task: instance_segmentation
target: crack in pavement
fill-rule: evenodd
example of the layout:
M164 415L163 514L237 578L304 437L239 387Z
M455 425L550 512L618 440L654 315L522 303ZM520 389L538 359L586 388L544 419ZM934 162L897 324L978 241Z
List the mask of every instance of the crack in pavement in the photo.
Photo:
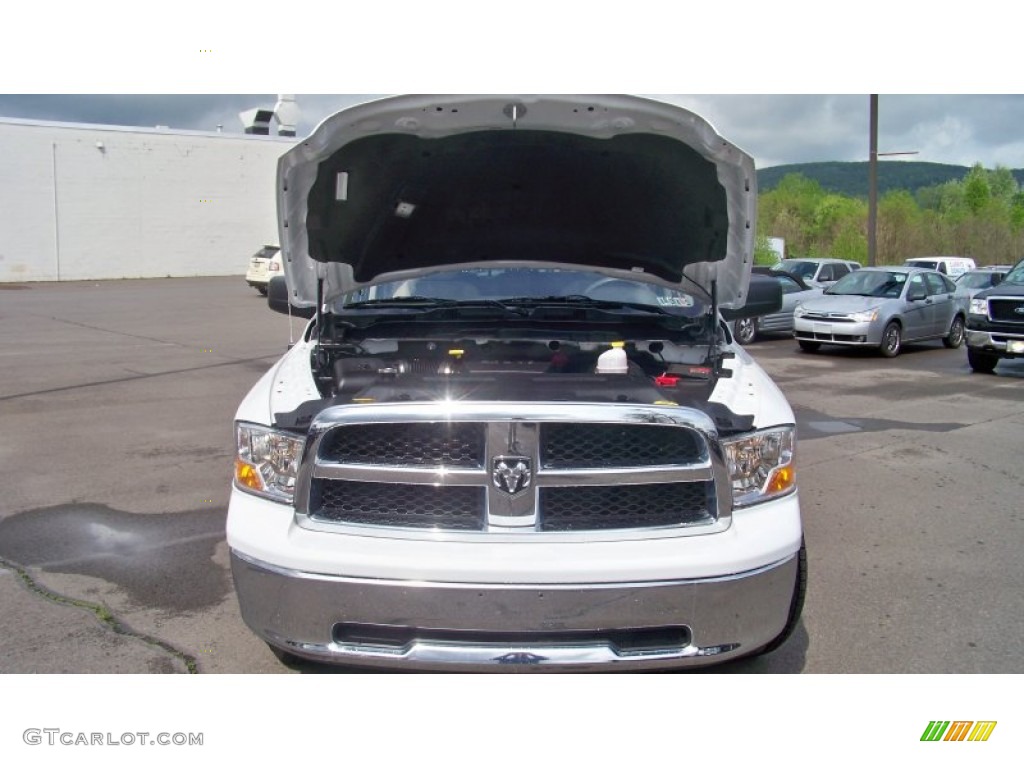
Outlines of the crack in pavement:
M0 557L0 567L13 572L28 591L55 604L78 608L93 613L102 626L118 635L132 638L159 649L182 661L189 674L198 674L199 670L196 658L160 639L134 630L103 605L69 597L54 591L37 582L22 566Z
M206 365L177 369L156 373L135 375L100 381L69 385L65 386L10 395L0 396L0 403L21 398L70 391L77 391L87 388L166 376L208 370L223 367L258 362L267 360L274 361L281 359L279 354L251 358L237 359Z

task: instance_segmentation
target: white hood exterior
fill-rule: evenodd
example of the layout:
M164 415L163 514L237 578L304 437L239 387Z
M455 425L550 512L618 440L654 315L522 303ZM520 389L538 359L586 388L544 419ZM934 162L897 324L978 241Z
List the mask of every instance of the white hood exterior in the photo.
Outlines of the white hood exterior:
M413 96L372 101L334 114L279 160L277 187L280 240L292 304L305 307L316 305L317 279L323 279L325 300L365 285L452 268L518 266L591 268L606 274L687 290L696 282L707 290L716 280L720 307L737 308L744 305L753 257L757 189L753 158L722 138L706 120L681 107L631 96ZM532 141L529 158L567 159L564 168L550 172L548 162L490 168L488 146L506 150L506 140L519 144ZM423 182L430 169L445 168L443 159L417 160L448 138L465 142L448 154L459 168L442 179L443 195ZM503 214L496 226L466 225L468 205L493 190L496 197L481 203ZM428 233L403 250L420 215L429 223ZM526 184L514 199L508 173L519 173ZM439 235L454 229L461 245L447 249ZM693 171L684 177L670 176L677 161ZM476 163L461 151L466 146L479 147ZM369 204L369 185L383 204ZM568 150L552 149L550 138L564 143ZM517 220L519 203L526 212L526 223ZM417 174L402 175L402 161ZM567 214L551 210L566 201ZM634 250L628 240L634 233L640 245ZM643 186L665 168L664 178Z

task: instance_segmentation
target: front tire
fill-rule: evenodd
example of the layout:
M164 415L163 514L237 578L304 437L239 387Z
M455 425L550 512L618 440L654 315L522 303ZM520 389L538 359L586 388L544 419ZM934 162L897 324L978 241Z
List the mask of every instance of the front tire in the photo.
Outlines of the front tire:
M901 348L901 326L896 322L890 322L884 329L879 349L882 355L887 358L893 358L900 354Z
M765 646L757 651L755 655L761 655L770 653L783 645L791 636L799 623L805 598L807 583L807 561L805 545L802 541L797 557L797 571L793 594L786 624L780 634Z
M968 362L972 370L977 373L989 374L993 373L998 361L998 357L973 349L969 347L967 351L968 357Z
M946 348L953 349L959 348L963 343L965 336L965 326L963 318L957 314L953 321L947 336L943 338L943 343Z
M268 648L279 661L286 666L293 666L302 662L301 658L281 648L268 643L267 644Z
M746 318L736 321L734 331L735 340L742 345L746 345L751 343L756 339L757 333L757 324L755 318Z

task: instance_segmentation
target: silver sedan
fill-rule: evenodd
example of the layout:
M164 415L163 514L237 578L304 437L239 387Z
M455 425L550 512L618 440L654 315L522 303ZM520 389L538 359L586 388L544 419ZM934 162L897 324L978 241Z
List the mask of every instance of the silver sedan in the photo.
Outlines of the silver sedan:
M809 286L799 277L786 272L776 271L761 267L754 267L754 273L766 275L773 278L782 287L782 306L778 312L753 318L744 318L735 322L734 335L739 343L745 345L753 342L760 334L782 332L789 334L794 329L794 312L799 305L822 295L822 289Z
M883 356L894 357L900 353L903 343L939 339L949 348L958 348L965 341L966 299L956 295L956 287L950 279L933 270L903 267L876 267L862 269L848 275L826 290L821 298L803 304L794 312L794 334L802 350L812 352L827 344L877 347Z

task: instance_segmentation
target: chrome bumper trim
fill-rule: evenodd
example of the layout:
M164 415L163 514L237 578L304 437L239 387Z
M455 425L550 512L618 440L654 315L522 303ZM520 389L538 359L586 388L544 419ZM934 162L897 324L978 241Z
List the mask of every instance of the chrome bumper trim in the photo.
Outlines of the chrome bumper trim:
M746 654L773 640L785 625L796 575L796 556L748 572L712 578L645 583L511 585L377 580L308 573L274 566L232 550L232 569L245 622L265 641L298 656L333 663L404 668L495 671L528 667L569 668L646 668L702 665ZM347 622L413 628L427 635L437 632L522 633L522 642L451 642L417 637L402 645L337 642L334 627ZM689 640L685 646L624 650L602 641L544 643L530 640L530 633L590 632L671 626L688 628Z
M967 330L966 335L967 346L975 348L988 348L1004 352L1007 350L1007 341L1011 340L1020 341L1024 341L1024 334L1020 334L1000 332Z

